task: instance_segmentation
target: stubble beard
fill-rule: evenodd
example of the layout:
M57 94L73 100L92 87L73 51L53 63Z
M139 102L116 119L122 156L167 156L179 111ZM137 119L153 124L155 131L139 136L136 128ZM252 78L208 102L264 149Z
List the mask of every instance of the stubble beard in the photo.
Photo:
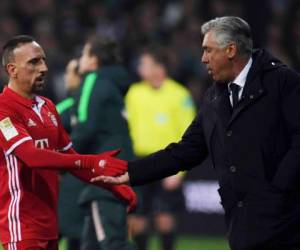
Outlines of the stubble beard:
M44 82L40 82L38 83L34 83L32 87L31 92L34 94L39 94L43 92L45 87L45 83Z

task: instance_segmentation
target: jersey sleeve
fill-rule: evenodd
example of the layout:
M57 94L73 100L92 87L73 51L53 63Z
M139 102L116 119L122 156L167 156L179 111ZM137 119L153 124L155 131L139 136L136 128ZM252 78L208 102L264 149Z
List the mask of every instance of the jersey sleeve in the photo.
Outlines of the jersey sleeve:
M69 134L66 131L63 126L60 115L58 113L56 107L51 101L47 99L47 101L51 104L48 106L50 106L52 110L51 110L54 114L58 124L59 135L58 142L58 150L61 152L65 152L69 150L72 146L72 142L71 142Z
M59 129L60 133L59 140L59 150L60 152L64 152L68 150L72 147L72 143L69 136L63 127L62 124L60 124Z
M58 123L59 135L58 147L60 152L64 152L69 150L72 146L72 143L69 135L64 128L62 124L61 119L57 112L55 112L55 114L57 118Z
M32 139L23 123L22 119L16 116L16 115L6 111L0 110L0 147L2 148L6 155L8 155L17 147L24 142Z

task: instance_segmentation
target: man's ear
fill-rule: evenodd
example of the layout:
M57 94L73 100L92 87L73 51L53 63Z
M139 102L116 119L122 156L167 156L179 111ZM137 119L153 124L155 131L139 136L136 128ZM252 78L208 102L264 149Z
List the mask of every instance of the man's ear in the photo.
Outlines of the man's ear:
M6 70L9 76L13 78L17 78L17 68L15 64L13 63L8 63L5 67Z
M235 43L231 43L227 46L226 51L226 53L229 60L231 60L236 56L237 52L237 47Z

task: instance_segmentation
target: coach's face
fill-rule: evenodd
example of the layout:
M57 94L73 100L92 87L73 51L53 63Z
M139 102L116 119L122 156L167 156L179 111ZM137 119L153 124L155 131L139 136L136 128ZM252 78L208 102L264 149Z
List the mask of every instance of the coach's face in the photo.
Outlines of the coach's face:
M14 50L14 58L10 66L11 68L10 72L10 76L19 86L19 88L23 90L25 94L30 94L34 93L39 92L43 90L45 78L46 74L48 70L45 60L45 54L43 50L39 44L35 42L30 42L32 43L27 43L22 45L18 47Z
M205 34L202 45L203 50L202 61L206 65L208 72L212 77L215 81L226 82L232 80L233 74L233 67L232 60L236 54L236 47L234 44L230 44L224 48L219 45L215 37L214 31L210 31Z

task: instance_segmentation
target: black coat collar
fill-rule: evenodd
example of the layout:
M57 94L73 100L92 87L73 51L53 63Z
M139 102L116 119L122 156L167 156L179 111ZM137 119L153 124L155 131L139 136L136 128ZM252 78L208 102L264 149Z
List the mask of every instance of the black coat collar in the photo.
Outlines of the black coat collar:
M214 83L214 89L212 97L211 102L219 117L226 128L228 128L248 106L254 103L266 93L266 91L263 86L263 77L265 72L276 69L278 67L282 66L282 63L273 57L267 52L264 50L258 50L253 53L253 63L249 71L243 91L241 99L237 107L232 112L229 97L227 83Z

